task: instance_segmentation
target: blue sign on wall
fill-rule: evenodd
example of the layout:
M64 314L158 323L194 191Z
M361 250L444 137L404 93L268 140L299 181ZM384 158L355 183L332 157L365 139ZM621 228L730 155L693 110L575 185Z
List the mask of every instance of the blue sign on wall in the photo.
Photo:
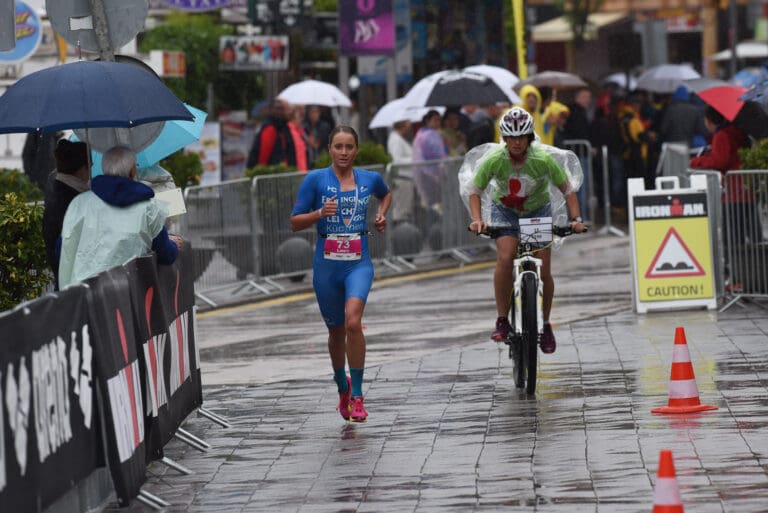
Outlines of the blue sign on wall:
M5 64L11 64L20 62L26 60L34 54L40 44L42 37L42 29L40 19L33 9L24 2L17 1L15 8L15 29L16 45L14 49L6 52L0 52L0 63Z

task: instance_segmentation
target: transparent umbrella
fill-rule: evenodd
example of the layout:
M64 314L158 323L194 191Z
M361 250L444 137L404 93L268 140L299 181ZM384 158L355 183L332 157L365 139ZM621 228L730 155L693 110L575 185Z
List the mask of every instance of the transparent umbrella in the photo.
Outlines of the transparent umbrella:
M701 78L701 75L690 66L683 64L665 64L656 66L650 68L639 76L637 80L636 88L639 89L657 93L673 93L685 80L692 79Z

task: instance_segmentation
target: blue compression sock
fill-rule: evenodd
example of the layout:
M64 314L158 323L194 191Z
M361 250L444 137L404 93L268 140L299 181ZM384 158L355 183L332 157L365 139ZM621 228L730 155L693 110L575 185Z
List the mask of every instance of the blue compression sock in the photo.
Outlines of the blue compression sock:
M334 370L334 374L333 378L337 385L339 393L343 393L347 391L348 385L347 378L345 370L345 366Z
M350 368L350 375L352 383L352 397L363 396L362 389L362 384L363 380L364 368Z

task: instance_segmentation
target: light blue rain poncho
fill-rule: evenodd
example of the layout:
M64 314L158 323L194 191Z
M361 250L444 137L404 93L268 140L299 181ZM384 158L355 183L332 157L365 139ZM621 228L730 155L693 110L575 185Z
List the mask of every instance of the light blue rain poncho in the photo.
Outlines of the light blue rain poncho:
M60 288L79 282L113 267L121 265L136 257L156 251L159 264L172 264L178 255L178 248L169 238L164 225L167 215L164 204L153 198L155 192L146 185L124 177L100 175L91 180L91 190L80 194L70 203L65 216L61 236L59 271L59 282Z

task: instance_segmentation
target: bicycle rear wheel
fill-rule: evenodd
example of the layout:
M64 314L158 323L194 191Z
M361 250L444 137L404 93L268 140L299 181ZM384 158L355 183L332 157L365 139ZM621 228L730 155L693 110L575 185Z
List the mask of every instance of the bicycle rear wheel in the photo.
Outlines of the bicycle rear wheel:
M536 278L533 274L527 273L522 278L521 284L522 328L523 335L522 346L522 358L526 376L526 392L531 395L535 393L537 376L538 333L537 318L537 312L538 290Z

